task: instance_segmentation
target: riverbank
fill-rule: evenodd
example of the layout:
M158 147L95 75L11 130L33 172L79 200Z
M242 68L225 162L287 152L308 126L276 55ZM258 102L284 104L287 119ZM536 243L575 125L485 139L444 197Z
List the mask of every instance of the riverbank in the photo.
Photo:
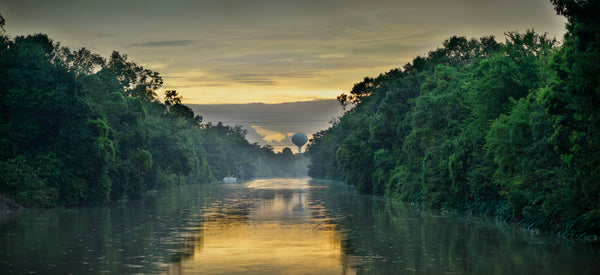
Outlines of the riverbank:
M573 229L577 224L572 222L560 224L556 223L551 226L542 224L538 221L529 219L516 219L512 216L506 213L510 213L510 205L508 201L481 201L460 208L446 207L436 208L424 205L423 203L412 202L398 198L391 199L408 203L412 206L422 209L434 210L439 210L442 215L450 213L466 216L482 218L491 218L499 222L521 230L528 231L535 235L542 233L549 234L558 238L570 241L574 241L582 243L592 247L600 248L600 237L596 234L588 234L584 233L578 234L569 233L577 230L584 232L583 228L590 228L585 224L579 224L580 229Z
M6 216L23 211L26 208L21 205L9 197L4 194L0 193L0 218L6 217Z

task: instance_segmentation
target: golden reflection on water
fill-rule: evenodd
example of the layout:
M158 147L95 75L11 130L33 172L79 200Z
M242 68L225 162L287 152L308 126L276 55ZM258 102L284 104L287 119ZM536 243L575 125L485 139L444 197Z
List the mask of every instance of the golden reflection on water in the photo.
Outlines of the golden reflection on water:
M203 220L198 229L186 237L180 252L183 256L169 266L168 274L186 273L195 274L328 274L353 274L357 272L349 267L342 248L342 235L326 215L324 207L310 198L308 179L269 179L252 181L244 184L245 188L256 191L266 191L267 197L231 198L225 202L214 203L203 215Z

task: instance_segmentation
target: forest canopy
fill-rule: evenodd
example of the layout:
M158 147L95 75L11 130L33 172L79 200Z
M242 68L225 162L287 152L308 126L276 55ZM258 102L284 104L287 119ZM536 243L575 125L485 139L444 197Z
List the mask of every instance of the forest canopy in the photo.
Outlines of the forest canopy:
M431 207L462 210L472 213L495 216L506 221L516 221L527 228L553 231L569 237L597 240L600 233L600 44L599 1L552 0L558 13L568 18L567 32L562 43L530 29L524 33L507 32L504 42L498 42L494 36L471 39L454 36L444 41L442 47L416 58L401 69L393 69L374 78L368 77L337 98L348 110L332 127L316 134L310 142L307 153L311 160L309 175L313 177L344 180L366 193L382 194Z
M303 173L304 159L298 156L274 153L271 147L251 144L245 139L246 131L240 126L229 126L221 124L202 124L202 118L182 103L182 99L175 90L166 91L162 99L157 92L164 82L160 74L129 61L126 55L114 51L107 59L84 48L74 51L54 41L44 34L8 37L1 28L0 43L0 159L0 194L10 198L25 206L45 207L102 204L113 201L139 197L149 190L158 190L184 184L210 182L230 176L246 179L259 176L295 176ZM5 24L2 18L0 27Z

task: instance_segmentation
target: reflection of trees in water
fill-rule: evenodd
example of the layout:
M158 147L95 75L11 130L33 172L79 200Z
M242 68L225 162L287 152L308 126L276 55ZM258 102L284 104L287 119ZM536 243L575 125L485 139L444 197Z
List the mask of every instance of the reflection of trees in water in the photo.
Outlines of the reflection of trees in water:
M328 211L335 213L343 213L343 219L337 220L341 231L347 233L342 241L342 248L348 256L342 258L350 262L344 263L366 273L396 273L417 272L430 274L445 273L488 273L575 274L595 274L600 264L588 255L585 250L575 250L556 240L549 242L547 237L524 232L516 227L496 222L492 219L421 209L394 200L361 195L351 192L322 192ZM578 255L582 257L574 257L568 260L566 254ZM582 264L573 264L573 259ZM562 250L560 254L555 250Z
M179 247L176 251L171 252L167 260L171 263L179 263L194 256L196 252L196 249L202 249L203 238L202 234L196 234L192 236L187 236L182 238Z
M561 240L548 241L545 237L524 233L515 228L479 218L423 210L384 199L357 195L350 186L333 184L329 187L314 180L309 189L293 190L250 190L246 188L200 185L160 192L142 199L103 207L94 207L27 212L4 222L0 228L0 259L10 263L28 263L28 266L0 264L0 274L24 274L29 272L65 274L70 273L155 273L160 272L181 273L183 264L202 252L212 230L242 225L257 220L256 212L259 207L277 201L283 203L291 217L317 224L316 229L326 232L331 248L339 251L339 261L344 272L352 273L356 270L368 273L405 273L409 270L434 274L446 272L469 273L530 273L595 274L600 268L598 250L573 244L567 245ZM273 215L273 220L283 218Z
M386 199L356 194L352 188L345 185L319 188L323 184L315 181L310 189L302 190L245 190L226 200L214 196L203 217L195 226L195 232L181 239L181 249L170 258L175 264L169 268L176 270L180 263L190 259L201 251L207 225L212 228L236 226L236 222L244 223L253 221L255 212L259 207L278 201L289 207L291 216L309 219L322 225L321 229L332 232L330 244L340 251L340 263L344 273L353 273L357 271L377 273L381 271L400 272L412 271L430 273L456 272L461 273L503 273L517 271L552 273L590 273L591 268L599 266L591 264L588 256L576 257L583 264L573 264L560 258L566 255L588 255L556 240L554 248L544 237L528 234L522 234L516 228L480 218L420 209Z
M204 253L204 242L211 236L235 232L237 226L243 229L253 222L288 222L309 224L325 232L332 232L324 234L331 236L328 242L334 250L338 251L342 258L342 263L352 262L345 259L343 243L344 236L340 233L338 224L330 216L323 202L324 198L321 193L323 188L291 189L266 189L230 190L224 188L213 195L210 202L199 220L193 224L180 240L179 249L171 254L169 258L171 263L169 270L175 273L180 270L182 262L192 261L194 257ZM349 263L346 270L351 270ZM295 238L291 234L289 238Z
M195 224L190 225L189 229L183 233L180 239L179 249L170 253L169 258L169 263L179 263L193 258L197 251L202 252L206 230L205 224L211 224L211 227L215 227L223 229L231 226L235 226L235 224L247 221L248 217L253 206L252 203L236 198L225 200L225 204L221 201L213 202L199 221Z

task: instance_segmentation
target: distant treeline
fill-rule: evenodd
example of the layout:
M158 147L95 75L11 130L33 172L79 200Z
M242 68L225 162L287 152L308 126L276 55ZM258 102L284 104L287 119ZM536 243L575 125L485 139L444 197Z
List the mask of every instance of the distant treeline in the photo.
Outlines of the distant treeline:
M244 179L260 176L295 176L302 172L302 165L307 163L301 156L294 156L289 149L276 155L271 148L249 143L245 138L246 131L239 126L232 127L221 124L202 124L202 118L182 103L177 91L167 91L161 101L155 92L164 84L159 74L127 60L127 56L114 52L106 59L83 48L77 51L62 47L43 34L9 37L3 31L4 20L0 17L0 166L0 192L25 206L44 207L102 204L111 201L139 197L147 191L167 188L184 184L217 181L229 175Z
M524 33L508 32L504 43L498 43L493 36L469 40L463 37L452 37L444 42L442 47L414 60L402 69L394 69L375 78L367 78L356 84L350 92L339 96L338 100L347 107L347 112L330 128L316 134L310 142L307 153L311 160L309 175L313 177L344 180L357 186L362 192L381 194L432 207L461 210L478 214L493 215L507 221L515 221L527 228L557 232L564 236L595 240L600 236L600 44L599 1L553 0L557 12L568 17L567 33L561 43L530 30Z

